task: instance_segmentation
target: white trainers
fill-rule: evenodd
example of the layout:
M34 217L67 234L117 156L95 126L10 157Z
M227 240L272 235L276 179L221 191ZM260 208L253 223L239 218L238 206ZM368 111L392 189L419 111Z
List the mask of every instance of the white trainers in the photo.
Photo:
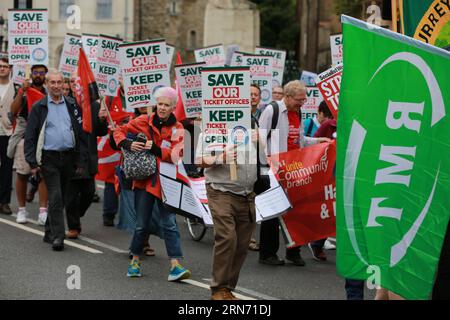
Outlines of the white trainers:
M27 211L20 211L17 213L17 217L16 222L19 224L26 224L28 222L27 219L28 215L29 215Z
M48 212L47 211L43 211L43 212L39 214L38 219L38 225L41 226L45 226L48 214Z
M324 249L327 250L336 250L336 245L332 243L333 239L335 242L335 239L331 238L327 239L324 245ZM331 239L331 241L329 240Z

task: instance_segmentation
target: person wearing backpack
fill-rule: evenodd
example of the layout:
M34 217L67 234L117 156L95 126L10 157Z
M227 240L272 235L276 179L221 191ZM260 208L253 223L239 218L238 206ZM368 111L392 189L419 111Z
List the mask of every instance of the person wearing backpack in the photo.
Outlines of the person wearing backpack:
M265 149L267 157L289 151L324 142L330 142L329 138L312 138L304 136L300 113L301 108L307 99L305 83L297 80L288 83L284 88L285 97L279 102L273 102L266 107L259 120L260 134L260 140L261 146ZM272 265L285 265L284 260L280 259L277 254L279 247L279 217L261 222L259 262L263 264ZM286 259L297 266L304 266L305 263L300 254L300 248L286 249Z

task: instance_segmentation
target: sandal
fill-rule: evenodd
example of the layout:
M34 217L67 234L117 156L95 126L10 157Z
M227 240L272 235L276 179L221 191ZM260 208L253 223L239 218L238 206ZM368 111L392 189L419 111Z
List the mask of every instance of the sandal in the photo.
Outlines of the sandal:
M146 256L153 257L155 256L155 252L154 249L153 249L149 246L148 246L144 248L143 251Z
M259 251L260 249L260 248L256 240L255 239L251 239L249 246L249 250L254 251Z

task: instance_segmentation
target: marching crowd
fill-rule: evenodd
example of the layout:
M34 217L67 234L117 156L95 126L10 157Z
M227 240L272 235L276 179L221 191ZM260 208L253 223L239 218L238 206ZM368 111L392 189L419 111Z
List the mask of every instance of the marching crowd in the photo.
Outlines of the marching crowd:
M233 147L220 152L209 152L201 147L202 139L197 136L198 146L191 142L190 159L186 159L182 149L190 144L185 142L186 132L194 133L194 127L199 125L199 119L189 119L178 122L173 112L179 95L175 89L168 87L161 88L155 93L157 105L138 109L133 113L126 112L123 84L116 96L94 101L91 106L92 129L89 133L83 129L83 116L76 92L79 88L78 74L66 80L58 70L49 70L44 65L34 65L31 69L31 78L18 87L10 80L11 68L6 57L0 60L0 152L1 156L0 179L0 214L9 215L13 213L10 207L14 171L16 175L17 223L27 223L27 201L32 201L35 191L39 194L39 224L45 226L44 240L56 251L64 250L64 238L77 239L82 231L81 218L86 214L96 194L95 179L105 181L103 200L103 222L105 227L115 226L114 220L118 214L117 228L131 232L130 255L127 277L138 277L142 276L140 256L144 255L153 256L155 251L149 245L150 233L164 240L170 264L169 282L190 278L191 272L180 264L183 257L176 217L162 202L161 183L158 175L154 173L142 179L128 179L123 166L125 153L150 153L158 165L162 162L174 163L183 158L188 174L194 176L203 175L206 180L208 201L213 219L215 240L213 253L211 290L213 300L235 300L233 293L238 281L240 271L249 250L259 251L259 263L276 266L285 265L285 260L277 256L279 245L279 218L261 222L259 242L252 237L256 227L255 197L270 187L268 172L267 156L300 148L317 143L328 142L336 138L336 123L325 103L320 106L318 117L305 122L301 120L301 108L307 98L306 85L300 81L292 81L285 86L273 88L273 102L266 106L261 106L261 89L256 85L251 85L252 127L252 142L258 150L257 166L250 161L236 164L237 180L230 179L230 163L236 163L237 150ZM349 298L362 298L363 282L348 280L346 285ZM286 249L286 260L296 266L304 266L300 248ZM327 260L323 249L326 239L309 244L309 248L317 261ZM104 166L108 163L120 165Z

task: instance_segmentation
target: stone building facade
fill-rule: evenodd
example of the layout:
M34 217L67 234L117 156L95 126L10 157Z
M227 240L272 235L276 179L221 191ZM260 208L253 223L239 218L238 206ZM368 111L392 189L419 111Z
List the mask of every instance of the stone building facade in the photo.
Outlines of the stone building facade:
M260 27L259 10L255 4L244 0L155 0L151 1L141 0L135 0L135 22L134 27L136 40L160 38L165 38L168 43L175 46L180 52L184 62L194 62L194 49L222 43L225 45L238 44L241 50L253 51L259 44L260 36Z

